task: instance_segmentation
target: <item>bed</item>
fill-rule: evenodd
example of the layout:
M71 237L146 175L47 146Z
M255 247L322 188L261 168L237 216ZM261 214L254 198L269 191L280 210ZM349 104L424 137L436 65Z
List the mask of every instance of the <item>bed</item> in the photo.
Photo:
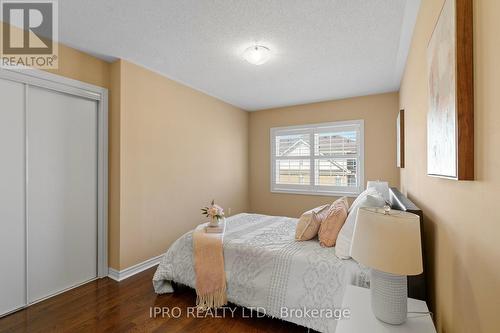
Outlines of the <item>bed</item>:
M369 270L352 259L342 260L335 257L335 248L322 248L317 240L298 242L294 240L295 228L298 220L293 218L245 213L226 218L226 230L223 243L227 286L227 296L229 302L248 308L322 332L335 332L337 320L326 312L317 317L291 315L291 308L298 311L316 309L320 311L329 309L340 308L346 286L350 284L369 288ZM170 293L174 291L172 282L179 283L194 288L195 284L192 250L192 230L176 240L163 257L153 278L153 285L156 293ZM391 197L395 202L394 206L401 204L401 198L397 201L391 190Z

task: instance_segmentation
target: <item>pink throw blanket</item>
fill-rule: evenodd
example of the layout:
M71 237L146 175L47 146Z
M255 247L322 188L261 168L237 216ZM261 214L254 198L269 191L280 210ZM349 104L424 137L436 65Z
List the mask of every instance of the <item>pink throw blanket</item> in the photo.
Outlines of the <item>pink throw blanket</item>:
M224 267L223 246L223 233L206 233L205 228L206 224L201 224L193 231L193 246L194 266L196 278L196 292L197 296L196 305L201 308L206 309L221 307L227 303L226 286L226 279Z

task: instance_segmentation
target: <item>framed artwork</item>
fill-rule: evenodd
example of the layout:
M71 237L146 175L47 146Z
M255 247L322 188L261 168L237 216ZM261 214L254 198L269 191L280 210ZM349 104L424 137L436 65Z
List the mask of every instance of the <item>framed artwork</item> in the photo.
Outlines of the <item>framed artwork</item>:
M444 4L428 45L427 52L429 88L429 108L427 116L427 165L428 175L460 180L474 180L474 117L473 74L473 25L472 0L445 0Z
M404 168L405 166L405 155L404 134L404 110L400 110L398 114L396 125L397 133L397 167L400 168Z

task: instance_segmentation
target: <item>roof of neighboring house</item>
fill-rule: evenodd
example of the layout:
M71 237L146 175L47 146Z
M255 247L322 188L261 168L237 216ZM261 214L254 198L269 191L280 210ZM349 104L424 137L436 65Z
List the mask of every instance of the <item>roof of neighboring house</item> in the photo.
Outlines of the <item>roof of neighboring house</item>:
M303 147L311 148L310 144L306 141L300 138L296 139L289 139L289 144L284 143L283 140L280 142L279 149L279 156L301 156L301 154L297 151ZM349 151L350 146L356 149L356 141L346 137L338 135L330 136L330 139L325 138L320 140L320 149L319 156L325 156L325 152L321 152L321 146L330 148L331 138L338 139L344 141L342 147L342 152L345 153ZM333 159L328 159L331 165L332 165L338 170L348 173L352 172L348 168L340 164Z

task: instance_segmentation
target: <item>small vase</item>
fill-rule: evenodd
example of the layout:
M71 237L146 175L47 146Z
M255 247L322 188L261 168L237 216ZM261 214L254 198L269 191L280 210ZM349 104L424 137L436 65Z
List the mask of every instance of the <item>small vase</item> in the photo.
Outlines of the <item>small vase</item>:
M216 218L212 218L209 223L208 226L213 227L217 227L219 224L219 220Z

